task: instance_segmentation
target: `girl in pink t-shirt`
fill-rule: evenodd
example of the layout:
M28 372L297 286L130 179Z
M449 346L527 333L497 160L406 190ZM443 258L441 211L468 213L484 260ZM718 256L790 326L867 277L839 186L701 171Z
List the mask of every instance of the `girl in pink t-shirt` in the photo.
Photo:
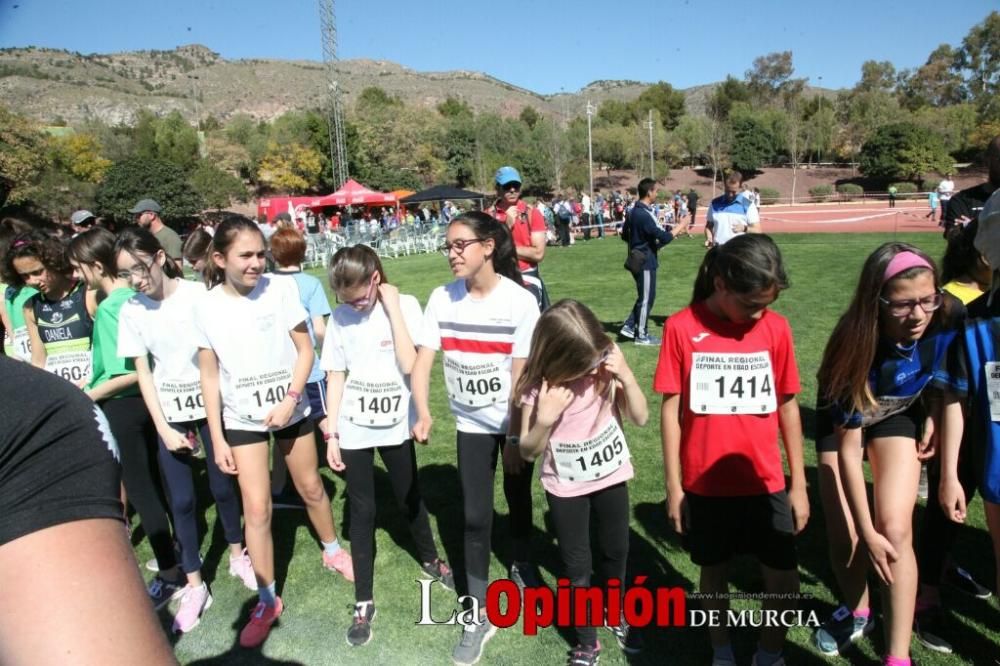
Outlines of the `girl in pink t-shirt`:
M530 354L514 393L524 407L519 446L522 457L530 461L542 455L541 478L555 527L566 576L573 588L590 586L592 559L590 548L590 515L594 512L603 572L608 579L624 580L629 538L629 501L626 483L634 474L621 425L622 416L642 427L649 417L645 397L619 348L612 342L593 313L578 301L568 299L558 302L541 316L533 334ZM579 644L572 650L572 663L596 663L601 649L593 626L576 627ZM631 654L639 651L638 635L623 622L611 628L623 649Z

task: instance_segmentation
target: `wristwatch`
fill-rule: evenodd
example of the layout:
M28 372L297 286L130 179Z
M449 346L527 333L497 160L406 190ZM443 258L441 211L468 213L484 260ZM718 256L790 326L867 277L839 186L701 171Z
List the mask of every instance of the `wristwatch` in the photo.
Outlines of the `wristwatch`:
M507 435L505 441L505 445L512 448L518 448L520 444L520 437L513 435Z

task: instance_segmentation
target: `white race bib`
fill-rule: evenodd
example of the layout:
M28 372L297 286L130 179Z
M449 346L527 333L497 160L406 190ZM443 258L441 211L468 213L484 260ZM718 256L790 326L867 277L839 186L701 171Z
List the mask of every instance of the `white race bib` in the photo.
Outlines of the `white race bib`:
M990 407L990 416L992 421L1000 421L1000 363L996 362L986 362L985 367L988 396Z
M598 480L616 471L631 458L622 430L616 418L611 417L607 425L591 438L583 441L563 441L549 440L557 474L561 480L573 482Z
M11 338L10 331L5 330L4 337L4 345L10 355L15 358L26 361L30 361L31 357L31 343L27 328L23 327L13 332L13 338Z
M45 369L75 384L90 376L92 367L91 351L83 351L64 352L47 356Z
M763 351L752 353L693 353L693 363L690 376L690 409L697 414L752 414L756 415L773 413L777 407L772 366L769 352Z
M408 398L404 399L405 388L398 378L388 377L384 378L356 377L352 374L347 378L341 402L341 412L348 421L360 426L389 427L397 424L408 414L409 402Z
M164 416L168 422L186 422L204 419L206 415L204 400L202 393L200 382L196 380L191 382L163 382L157 389L157 394Z
M241 418L253 421L263 421L273 408L279 404L286 396L292 379L292 371L287 369L282 369L263 373L236 377L233 384L236 400L236 411Z
M489 361L474 363L466 363L444 356L444 372L448 394L451 400L464 406L479 408L508 400L510 391L510 373L501 366L499 362Z

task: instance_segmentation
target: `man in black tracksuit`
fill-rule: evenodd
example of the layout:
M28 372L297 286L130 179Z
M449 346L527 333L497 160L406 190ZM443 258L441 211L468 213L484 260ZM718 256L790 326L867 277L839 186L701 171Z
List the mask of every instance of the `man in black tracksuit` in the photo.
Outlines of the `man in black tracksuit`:
M685 233L688 227L688 220L683 220L670 231L663 230L658 226L651 207L657 196L657 185L655 180L648 178L641 180L638 186L639 199L627 216L621 237L627 241L630 253L634 250L645 252L645 259L640 270L632 273L637 288L637 299L620 332L621 337L633 339L639 345L660 345L660 339L648 334L648 319L655 299L656 275L658 264L657 253L659 248L671 242L677 235Z

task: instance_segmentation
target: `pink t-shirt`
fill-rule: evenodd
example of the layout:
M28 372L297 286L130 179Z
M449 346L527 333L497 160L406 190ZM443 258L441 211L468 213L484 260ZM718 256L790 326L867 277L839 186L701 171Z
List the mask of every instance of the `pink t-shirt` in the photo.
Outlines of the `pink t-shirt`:
M606 430L612 419L617 420L620 427L620 417L610 398L609 392L602 396L596 393L594 376L587 376L568 384L576 396L553 426L550 435L550 441L565 442L579 442L589 440ZM629 458L614 471L601 479L572 481L558 475L551 445L543 450L540 472L541 483L546 491L557 497L574 497L590 494L633 478L634 471ZM539 388L535 386L522 396L522 403L527 406L535 405Z

